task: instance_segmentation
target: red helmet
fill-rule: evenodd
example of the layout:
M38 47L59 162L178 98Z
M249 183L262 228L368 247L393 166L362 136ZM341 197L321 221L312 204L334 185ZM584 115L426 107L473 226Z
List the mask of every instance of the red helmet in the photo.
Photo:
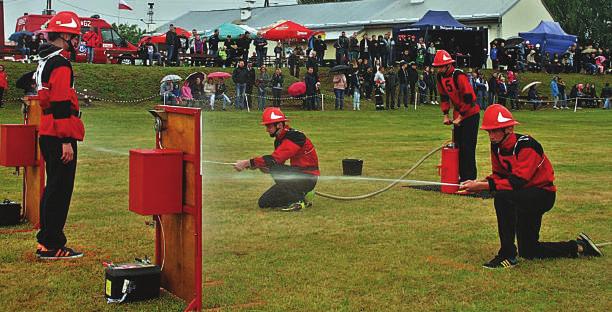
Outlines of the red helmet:
M453 63L455 62L450 55L446 50L438 50L436 53L432 66L437 67L438 67Z
M511 113L507 108L502 105L498 104L492 104L485 111L481 128L483 130L491 130L503 128L519 124L513 117Z
M49 20L46 24L46 28L41 31L47 32L66 33L72 34L79 35L81 34L81 28L80 21L78 17L74 12L67 11L63 11L58 13Z
M261 124L266 125L274 123L287 121L289 120L283 112L277 107L269 107L264 110L262 116L262 120Z

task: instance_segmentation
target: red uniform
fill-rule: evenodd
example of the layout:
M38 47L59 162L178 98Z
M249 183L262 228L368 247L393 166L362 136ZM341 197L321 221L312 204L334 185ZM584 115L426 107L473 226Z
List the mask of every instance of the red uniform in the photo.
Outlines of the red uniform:
M291 167L298 169L303 173L318 176L320 175L318 164L318 158L315 147L310 140L301 132L287 126L278 132L274 143L275 149L272 154L254 158L249 161L252 168L269 168L275 165L279 165L284 164L289 158Z
M51 45L43 45L41 48L39 65L36 72L36 79L41 108L43 109L43 113L39 129L41 136L48 136L60 138L64 142L68 142L72 140L82 141L84 137L84 126L80 118L79 106L76 92L73 87L74 83L74 76L70 62L61 54L62 49Z
M493 173L487 177L491 191L516 190L532 188L537 188L552 192L556 192L556 186L553 184L554 180L554 171L552 165L544 153L542 146L534 139L526 135L515 134L513 133L501 144L492 144L491 149L491 160Z
M7 76L6 72L2 71L1 73L0 71L0 89L8 89L8 83Z
M85 43L87 47L96 47L98 42L98 34L91 30L84 34L82 38Z
M477 171L475 151L477 143L479 116L480 107L475 103L476 98L473 89L465 73L451 66L448 72L444 74L439 73L437 76L437 87L440 93L441 101L440 107L445 115L448 114L451 103L453 104L453 121L461 115L461 122L453 128L454 143L459 150L459 182L476 179L477 175Z
M441 102L440 107L444 114L448 114L449 113L451 101L453 105L453 119L456 119L460 114L463 120L480 112L480 107L475 103L476 97L472 86L469 82L467 75L458 69L453 69L451 75L445 76L447 75L437 74L437 88L441 97Z

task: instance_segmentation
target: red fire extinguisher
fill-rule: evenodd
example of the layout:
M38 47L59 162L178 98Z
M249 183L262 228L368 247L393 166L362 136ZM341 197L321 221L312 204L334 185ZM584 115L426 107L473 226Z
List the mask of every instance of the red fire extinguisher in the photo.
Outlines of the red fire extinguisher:
M455 184L459 184L459 150L454 142L454 130L453 133L453 142L449 144L442 149L441 156L441 162L438 168L439 174L441 178L441 183ZM458 186L443 185L441 188L441 193L456 193L458 190Z

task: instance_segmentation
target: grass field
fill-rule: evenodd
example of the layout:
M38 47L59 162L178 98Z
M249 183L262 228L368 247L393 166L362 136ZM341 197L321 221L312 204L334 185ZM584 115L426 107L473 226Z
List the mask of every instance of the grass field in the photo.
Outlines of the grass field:
M492 200L458 197L397 187L371 199L343 203L318 197L313 207L298 213L277 213L257 209L257 197L271 185L271 178L255 171L237 173L227 166L204 164L203 221L204 309L282 311L419 311L424 310L611 311L612 276L606 267L611 264L610 257L545 261L522 261L514 269L495 271L481 269L481 264L491 258L499 247ZM0 234L0 311L180 311L185 304L165 293L161 299L120 306L106 305L104 298L104 278L102 261L124 262L145 255L153 256L153 230L143 223L148 219L128 212L128 149L154 147L153 120L146 111L152 104L125 106L99 103L83 110L87 132L85 141L80 145L76 187L66 228L69 245L86 252L84 259L68 262L41 262L34 260L35 232ZM530 134L540 141L553 164L559 190L555 208L545 215L541 234L542 240L569 240L582 230L599 242L610 241L611 215L612 154L610 112L584 109L576 113L568 111L519 111L514 114L521 123L516 132ZM362 157L366 177L397 178L421 156L450 138L450 130L444 126L437 106L420 107L418 111L375 112L368 103L365 111L288 112L293 126L306 132L317 148L323 176L341 176L341 158ZM272 142L259 124L259 113L235 112L204 112L203 119L204 159L227 162L271 152ZM316 190L343 195L358 195L386 186L384 182L352 182L321 178ZM0 198L20 199L21 184L11 168L0 168ZM487 137L483 131L479 137L477 156L480 177L488 174L490 167ZM439 160L438 155L425 162L408 179L438 180L435 167ZM21 115L14 104L0 112L0 123L20 123Z

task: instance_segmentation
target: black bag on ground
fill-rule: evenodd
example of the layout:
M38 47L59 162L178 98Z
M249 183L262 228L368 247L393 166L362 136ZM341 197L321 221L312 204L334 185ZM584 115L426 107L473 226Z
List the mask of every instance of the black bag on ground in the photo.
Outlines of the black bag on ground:
M160 293L161 271L160 267L152 264L132 263L120 264L107 267L105 271L105 296L109 303L115 303L137 301L150 299L159 297Z
M21 204L6 199L2 202L0 202L0 226L4 226L15 225L19 224L21 215Z

